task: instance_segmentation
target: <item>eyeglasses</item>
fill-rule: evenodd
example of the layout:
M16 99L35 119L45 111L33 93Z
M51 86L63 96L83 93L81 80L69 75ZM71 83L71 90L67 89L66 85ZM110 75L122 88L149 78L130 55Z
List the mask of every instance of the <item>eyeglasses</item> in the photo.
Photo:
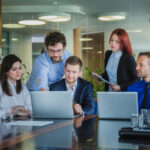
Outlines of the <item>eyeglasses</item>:
M63 50L53 50L49 49L48 52L51 54L57 53L58 54L62 54L63 52Z

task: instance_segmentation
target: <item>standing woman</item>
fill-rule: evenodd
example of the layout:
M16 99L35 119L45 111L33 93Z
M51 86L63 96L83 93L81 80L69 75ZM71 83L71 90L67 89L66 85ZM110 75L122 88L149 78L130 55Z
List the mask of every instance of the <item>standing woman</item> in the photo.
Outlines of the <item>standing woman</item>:
M1 66L0 77L0 116L4 115L8 113L12 113L13 115L28 116L31 112L32 110L31 105L31 101L30 94L28 90L25 85L21 83L22 69L22 61L16 56L12 54L7 56L3 59L3 61Z
M105 84L105 91L126 91L129 85L133 84L135 82L139 79L137 75L136 68L136 63L134 58L131 44L128 34L124 29L118 28L119 29L115 29L111 34L109 41L110 46L111 50L106 51L105 58L105 70L103 74L102 73L102 77L112 83L111 85Z

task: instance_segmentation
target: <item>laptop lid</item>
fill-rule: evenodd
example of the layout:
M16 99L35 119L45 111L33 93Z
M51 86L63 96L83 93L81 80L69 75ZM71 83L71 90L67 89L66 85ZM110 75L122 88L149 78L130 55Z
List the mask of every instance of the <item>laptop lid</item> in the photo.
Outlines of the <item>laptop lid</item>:
M138 114L138 97L136 92L97 92L98 104L98 115L100 119L130 119L130 115L133 114Z
M37 91L35 92L30 92L31 96L32 107L33 111L33 117L36 118L74 118L72 104L71 92L65 91Z

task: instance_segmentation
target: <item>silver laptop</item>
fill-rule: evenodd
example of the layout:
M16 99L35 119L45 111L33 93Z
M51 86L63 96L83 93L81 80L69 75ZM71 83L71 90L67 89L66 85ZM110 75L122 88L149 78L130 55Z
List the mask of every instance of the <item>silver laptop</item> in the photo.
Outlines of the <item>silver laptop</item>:
M98 104L98 114L100 119L130 119L131 114L138 114L138 97L136 92L97 92Z
M32 107L33 111L33 118L74 118L73 110L72 105L72 103L71 92L65 91L38 91L34 92L30 92L31 96Z

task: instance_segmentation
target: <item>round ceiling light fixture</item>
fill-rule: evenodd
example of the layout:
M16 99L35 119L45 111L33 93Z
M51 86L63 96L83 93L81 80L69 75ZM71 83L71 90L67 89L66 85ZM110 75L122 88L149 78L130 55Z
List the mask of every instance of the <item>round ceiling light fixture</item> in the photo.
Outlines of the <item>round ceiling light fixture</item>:
M70 20L71 19L71 15L67 13L57 12L50 12L46 13L43 13L39 15L39 19L42 20L50 22L65 22Z
M124 20L126 17L126 13L122 12L106 12L108 13L103 13L99 15L98 19L101 21L113 21Z
M5 28L16 29L21 28L25 28L26 26L25 25L17 24L3 24L2 27Z
M44 25L46 23L44 21L36 20L22 20L18 22L19 24L24 25L32 25L30 26L39 25Z

